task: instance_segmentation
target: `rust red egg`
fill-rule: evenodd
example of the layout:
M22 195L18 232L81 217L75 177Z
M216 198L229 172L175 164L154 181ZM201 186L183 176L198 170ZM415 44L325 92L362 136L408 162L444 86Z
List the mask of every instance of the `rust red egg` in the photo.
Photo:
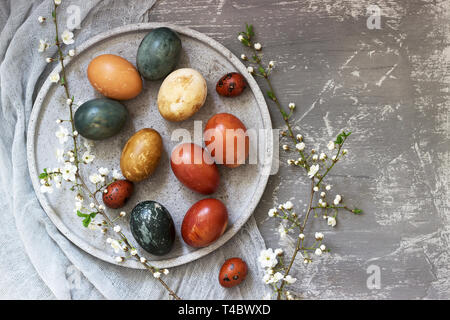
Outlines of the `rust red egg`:
M191 143L184 143L175 147L171 155L171 167L173 172L177 179L187 187L194 191L207 195L215 192L219 186L220 176L216 165L207 151L198 145Z
M103 202L107 207L115 209L123 207L131 196L134 190L134 186L132 182L127 180L117 180L106 187L106 192L103 192Z
M246 277L248 272L248 268L246 263L242 259L235 257L236 258L231 258L225 261L220 270L219 275L219 283L224 287L228 288L233 287L240 284Z
M233 72L225 75L217 82L216 86L216 90L219 95L229 97L234 97L240 95L244 90L247 86L247 83L244 77L239 73Z
M204 247L209 245L214 242L224 233L228 223L228 213L224 204L219 200L211 198L204 199L197 202L188 210L183 220L181 228L181 233L184 241L189 245L193 247Z
M234 115L227 113L219 113L210 118L205 126L204 135L205 146L218 164L223 164L228 167L234 168L244 163L249 154L249 136L246 134L247 130L244 124Z

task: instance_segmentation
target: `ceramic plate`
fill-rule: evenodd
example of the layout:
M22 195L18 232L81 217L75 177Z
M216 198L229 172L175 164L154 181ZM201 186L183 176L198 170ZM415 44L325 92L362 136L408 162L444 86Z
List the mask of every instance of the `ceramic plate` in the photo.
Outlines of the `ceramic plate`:
M154 200L163 204L170 212L174 220L177 234L175 244L170 253L162 257L153 256L138 248L156 267L172 267L193 261L217 249L237 233L254 211L266 186L268 176L264 171L271 162L273 149L271 135L259 134L257 142L252 140L251 147L258 155L257 164L247 164L234 169L219 166L221 177L220 188L212 196L223 201L229 210L229 222L227 230L220 239L208 247L197 249L187 246L181 238L180 228L185 212L195 202L206 197L188 190L176 179L170 168L169 156L173 147L181 141L173 141L172 134L175 129L184 128L193 134L195 121L203 127L211 116L222 111L237 115L248 128L271 130L271 121L263 95L252 76L247 73L244 65L227 49L209 37L185 27L156 23L148 23L121 27L96 36L77 48L77 55L66 62L67 77L71 92L77 104L102 96L91 87L86 74L88 64L96 56L107 53L119 55L135 64L138 46L146 34L155 28L165 26L175 30L181 38L183 47L180 61L177 68L190 67L200 71L207 81L208 93L205 105L190 119L177 123L165 121L159 113L156 103L157 94L162 81L144 81L144 87L139 97L123 102L131 115L124 129L117 135L106 140L95 142L94 151L96 158L93 164L83 167L82 172L86 177L100 167L119 169L121 151L128 138L138 130L148 127L156 129L162 135L164 148L160 164L154 174L150 178L135 185L135 192L125 208L107 211L114 218L122 209L130 213L136 203L145 200ZM51 194L42 194L39 190L40 185L38 174L45 168L58 167L54 150L60 146L55 134L59 125L54 120L68 118L63 89L47 80L42 87L36 99L30 119L27 142L29 168L33 185L41 205L57 228L76 245L99 259L115 264L113 250L105 241L107 235L83 227L80 219L74 212L74 193L68 190L69 184L62 184L66 190L56 190ZM234 98L225 98L218 95L215 90L216 83L221 76L232 71L241 72L247 79L249 87L241 96ZM124 232L133 244L137 245L131 234L128 223L129 216L121 223ZM142 268L141 264L131 259L120 265L134 268ZM59 64L54 71L60 72Z

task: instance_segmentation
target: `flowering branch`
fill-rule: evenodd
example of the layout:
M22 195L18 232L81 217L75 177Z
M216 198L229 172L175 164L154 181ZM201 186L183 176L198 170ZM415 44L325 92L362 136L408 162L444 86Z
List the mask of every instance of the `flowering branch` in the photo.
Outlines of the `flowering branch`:
M73 148L67 152L57 149L57 160L64 163L64 167L51 170L45 168L39 176L41 183L41 192L52 193L52 181L57 188L61 187L62 179L72 183L71 191L77 191L75 209L76 214L82 218L83 225L92 229L99 229L105 235L111 228L119 239L106 238L116 254L123 251L124 255L115 257L116 262L122 262L129 258L137 259L155 277L174 299L180 299L161 277L162 274L166 275L170 272L166 269L161 270L151 265L146 258L138 254L137 250L130 242L122 231L120 226L115 224L115 221L126 216L126 212L122 211L117 218L112 220L97 199L98 192L105 192L108 185L108 178L109 170L105 168L100 168L98 173L90 175L89 179L91 183L95 184L95 190L91 191L81 173L80 168L82 164L90 164L96 157L90 153L92 145L87 140L84 144L86 152L80 157L80 150L79 135L75 128L73 115L74 97L70 95L64 62L65 56L62 49L62 44L74 44L73 33L67 30L59 36L57 17L57 10L62 0L54 0L54 8L52 12L52 18L55 28L55 44L62 74L54 73L50 74L50 80L63 86L69 113L69 120L58 119L56 123L70 122L72 131L71 135L66 128L61 125L56 135L60 143L64 144L70 136L72 138ZM51 46L46 40L40 40L38 52L44 52ZM88 208L84 208L84 194L92 201ZM112 174L114 182L122 176L115 169ZM98 223L94 222L97 215L102 216L103 220ZM47 19L39 16L38 21L43 24ZM72 48L67 55L74 56L75 52ZM53 62L53 58L47 58L46 62Z
M289 232L296 231L298 235L292 256L286 265L283 249L274 250L270 248L262 251L259 257L259 262L265 270L263 281L272 287L274 293L278 299L294 299L294 296L285 288L297 280L290 275L296 258L300 253L305 264L313 262L309 254L313 253L318 256L330 251L323 243L324 235L317 231L314 236L314 241L312 245L306 245L304 232L311 214L314 213L314 217L318 217L318 211L322 213L323 218L327 220L327 224L333 227L337 224L337 212L342 209L358 215L363 211L357 208L351 209L342 203L341 195L336 195L331 205L326 201L327 191L332 190L330 185L323 186L324 179L340 160L349 152L342 147L351 133L343 131L338 135L334 141L330 141L327 146L329 151L338 150L331 158L324 152L319 153L312 148L308 155L302 134L294 135L290 121L296 107L294 103L289 103L287 111L280 103L269 77L275 65L275 61L270 61L266 66L263 62L260 52L262 48L261 44L253 41L255 34L252 25L246 25L246 30L239 33L238 39L243 45L251 50L253 56L249 59L245 54L241 54L241 59L249 63L247 71L256 77L262 77L266 82L269 89L266 93L268 98L274 103L281 114L288 131L283 131L282 136L290 139L294 146L292 147L286 144L281 147L287 152L293 151L298 155L298 159L289 159L287 164L305 169L307 175L311 182L311 186L308 205L301 219L297 213L293 211L293 205L290 200L276 208L270 209L268 213L269 217L275 217L281 220L278 230L281 237L285 237ZM317 206L313 203L320 190L320 194ZM271 294L266 298L272 298Z

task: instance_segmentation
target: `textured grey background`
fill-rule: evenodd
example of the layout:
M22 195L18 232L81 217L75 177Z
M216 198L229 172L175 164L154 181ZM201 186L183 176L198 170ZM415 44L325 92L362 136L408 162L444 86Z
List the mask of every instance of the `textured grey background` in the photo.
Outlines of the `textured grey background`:
M359 217L341 213L336 229L329 229L322 220L312 221L309 230L320 230L325 233L327 246L334 252L306 267L300 262L295 268L295 275L299 280L292 289L305 298L350 298L355 299L378 298L450 298L449 215L449 103L450 64L449 1L388 0L378 1L308 0L292 1L253 0L242 1L228 0L192 1L162 0L147 14L150 22L168 22L188 26L214 38L239 56L243 49L235 39L245 22L253 24L264 47L266 60L276 60L277 66L272 79L284 105L294 100L299 108L295 115L297 129L307 137L306 143L324 150L327 141L342 129L352 130L353 134L348 142L349 156L330 177L334 192L342 194L346 201L363 209L365 214ZM255 213L268 247L280 246L273 221L266 221L267 210L279 202L292 199L298 210L302 209L307 196L308 182L301 171L283 165L287 157L283 156L283 164L278 175L271 177L262 201ZM381 30L369 30L366 26L368 4L377 4L382 10ZM381 289L367 289L367 268L370 264L381 267ZM271 115L275 127L282 127L281 117L272 106Z

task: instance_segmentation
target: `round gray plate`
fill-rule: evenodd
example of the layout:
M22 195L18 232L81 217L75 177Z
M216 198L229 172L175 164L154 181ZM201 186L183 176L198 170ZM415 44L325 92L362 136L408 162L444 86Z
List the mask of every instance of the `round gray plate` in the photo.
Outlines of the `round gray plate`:
M137 203L144 200L154 200L163 204L171 213L176 226L177 235L174 247L170 253L161 257L153 256L138 248L156 267L172 267L193 261L217 249L237 233L253 212L266 186L268 175L262 173L272 161L272 136L258 135L258 142L252 140L251 147L258 150L258 164L245 164L232 170L220 165L221 182L219 190L211 196L223 200L229 211L229 225L224 235L209 247L198 249L191 248L184 243L180 234L180 227L185 213L192 204L205 197L189 190L177 180L170 169L169 156L172 149L179 141L172 141L171 136L174 129L183 128L193 133L195 119L203 125L213 115L220 112L232 113L241 119L248 129L271 129L271 121L263 95L252 76L248 74L244 65L227 49L212 39L200 33L184 27L158 23L148 23L121 27L96 36L77 48L77 55L66 62L68 84L77 104L101 96L91 86L86 75L87 66L94 57L106 53L122 56L134 64L138 46L145 35L154 28L165 26L175 30L181 38L183 47L181 58L177 68L190 67L200 71L207 81L208 96L202 109L190 119L179 123L165 121L158 112L156 101L157 93L162 81L145 81L142 93L134 99L123 102L130 114L130 119L124 129L115 137L95 143L94 152L96 158L92 165L83 166L82 173L86 176L102 167L119 169L121 150L130 136L140 129L147 127L156 129L163 138L164 151L158 168L150 178L136 185L135 193L124 209L108 211L113 218L122 210L130 212ZM38 174L45 168L58 167L55 154L56 147L61 147L55 135L58 126L54 120L69 118L62 87L51 83L47 80L42 87L35 102L29 124L27 144L29 170L35 191L42 206L52 221L61 232L76 245L96 257L115 264L113 249L105 242L107 235L83 227L80 219L74 212L74 193L69 191L67 186L48 195L40 193ZM215 90L216 83L221 76L232 71L241 72L247 79L249 87L241 96L234 98L220 97ZM127 237L135 244L127 220L120 223ZM120 265L134 268L143 268L140 263L130 259ZM60 72L59 64L54 71Z

